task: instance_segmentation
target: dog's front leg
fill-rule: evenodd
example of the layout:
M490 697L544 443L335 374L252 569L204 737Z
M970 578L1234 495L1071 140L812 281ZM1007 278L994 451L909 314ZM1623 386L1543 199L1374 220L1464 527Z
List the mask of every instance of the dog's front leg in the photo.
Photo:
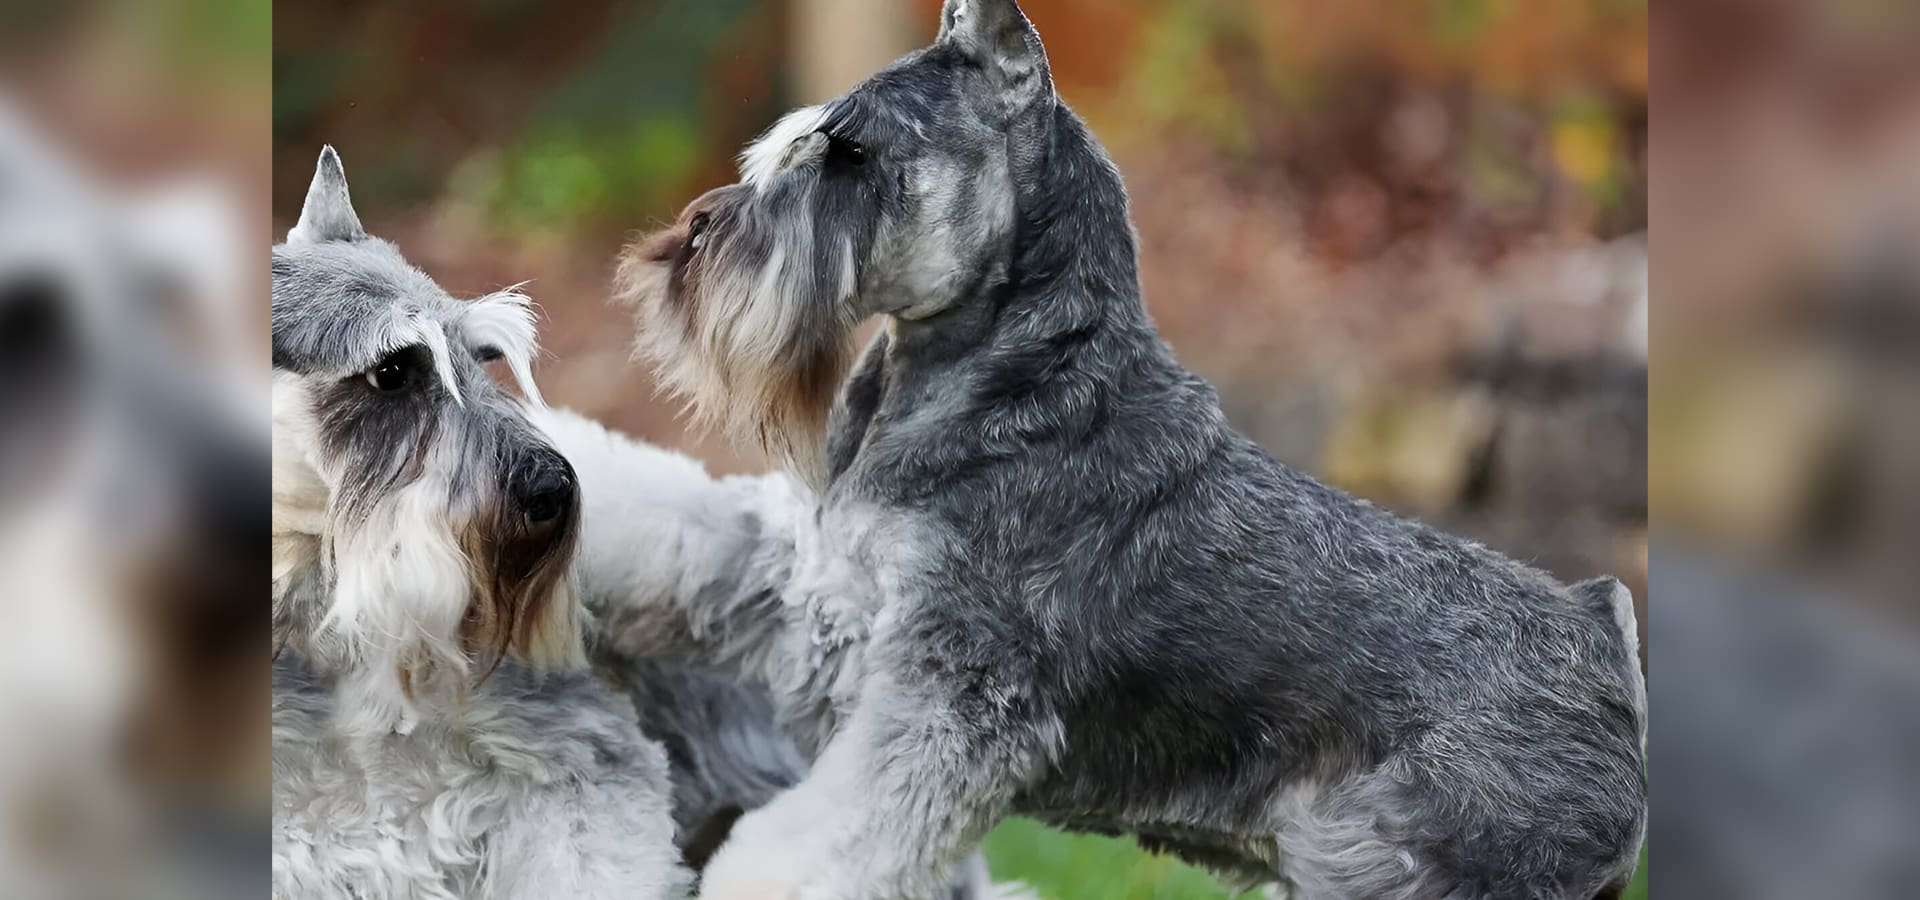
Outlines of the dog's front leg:
M810 492L782 475L713 479L697 461L628 437L569 411L541 408L530 415L569 461L580 483L583 509L577 578L585 605L593 612L595 644L624 656L691 659L733 674L755 675L786 662L776 656L785 632L780 593L790 579L796 523L811 516L815 502Z
M971 698L954 696L952 685L905 687L893 680L868 683L850 716L828 744L809 777L765 807L743 817L706 871L702 900L916 900L944 896L950 870L1006 812L1014 789L1037 762L1034 743L1016 736L1031 733L982 717Z

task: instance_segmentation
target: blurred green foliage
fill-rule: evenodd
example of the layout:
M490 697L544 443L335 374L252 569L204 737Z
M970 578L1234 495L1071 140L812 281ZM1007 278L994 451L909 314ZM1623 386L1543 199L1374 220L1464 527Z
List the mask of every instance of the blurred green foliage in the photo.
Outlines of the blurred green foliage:
M1482 38L1489 27L1497 20L1512 0L1436 0L1430 6L1431 30L1439 42L1458 46L1469 45Z
M655 4L636 4L617 16L599 42L599 48L539 100L522 135L503 150L491 184L482 186L480 200L503 229L547 228L557 230L598 219L620 218L637 225L662 213L684 187L707 151L702 128L711 53L756 0L672 0Z
M565 127L510 147L497 159L481 158L462 175L479 203L489 212L493 226L503 230L558 229L604 215L610 206L639 217L662 208L701 157L700 137L686 118L662 116L638 122L626 129L601 131Z
M182 65L221 70L242 69L259 72L268 64L272 54L271 31L273 3L269 0L166 0L135 5L157 13L152 23Z
M1190 163L1238 169L1275 188L1269 202L1307 213L1314 226L1348 229L1315 246L1367 255L1429 221L1490 241L1571 227L1613 234L1644 229L1645 0L1390 0L1345 4L1300 0L1261 2L1030 0L1030 12L1045 23L1057 79L1113 146L1179 147ZM561 16L534 0L422 0L402 7L366 0L289 5L276 20L274 137L288 167L322 141L340 144L360 178L384 187L366 200L374 214L448 200L463 205L498 233L594 233L643 227L723 177L738 146L789 106L794 43L786 4L775 0L575 0ZM263 8L264 0L172 0L220 22L248 21L219 11ZM1339 202L1357 188L1386 196L1378 221L1355 221ZM293 202L300 186L292 175L276 182L278 207ZM933 0L919 0L930 28Z
M412 10L347 0L332 8L303 5L276 26L274 134L286 166L321 143L339 144L363 189L355 197L373 215L435 203L458 204L496 234L575 234L591 228L640 228L688 198L699 178L758 125L729 126L730 121L761 122L783 103L772 57L747 53L776 32L778 6L761 0L583 0L563 17L530 0L425 0ZM290 197L297 188L290 174L275 187Z
M164 76L196 79L253 78L271 59L272 0L118 0L114 2L75 2L71 0L10 0L0 3L0 49L34 51L62 45L65 40L117 37L163 64Z

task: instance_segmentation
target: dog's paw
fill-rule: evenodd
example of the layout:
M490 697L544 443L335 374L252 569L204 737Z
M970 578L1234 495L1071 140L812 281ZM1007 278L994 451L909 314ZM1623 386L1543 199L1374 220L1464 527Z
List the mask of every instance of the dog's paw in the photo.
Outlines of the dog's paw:
M785 840L759 839L736 826L734 834L709 863L703 874L700 900L835 900L825 888L823 874L817 869L831 858L830 854L803 846L804 837L796 836Z
M763 863L758 865L709 865L703 877L698 900L830 900L830 894L816 885L794 879L795 873L779 871L775 863Z
M710 864L704 873L698 896L699 900L786 900L789 887L773 877L761 877L772 873L742 873L735 867L722 867Z

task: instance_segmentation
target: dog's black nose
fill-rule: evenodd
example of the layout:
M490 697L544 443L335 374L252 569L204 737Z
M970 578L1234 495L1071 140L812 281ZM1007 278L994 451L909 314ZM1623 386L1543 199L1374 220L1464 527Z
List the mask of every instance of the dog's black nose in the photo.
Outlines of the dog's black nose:
M568 463L556 455L544 455L531 465L531 471L518 481L515 499L527 521L535 525L547 523L560 518L570 510L575 500L576 489L574 475Z

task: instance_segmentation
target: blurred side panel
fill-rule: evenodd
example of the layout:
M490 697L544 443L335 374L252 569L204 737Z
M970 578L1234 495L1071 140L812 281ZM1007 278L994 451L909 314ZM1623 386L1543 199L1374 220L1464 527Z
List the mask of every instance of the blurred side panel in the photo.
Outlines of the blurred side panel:
M1696 0L1654 6L1652 68L1657 96L1650 207L1659 237L1653 254L1649 492L1654 525L1651 669L1653 779L1661 784L1652 829L1662 893L1691 897L1906 897L1920 880L1920 669L1920 464L1920 132L1920 7L1910 3Z
M266 608L255 595L268 579L266 279L252 236L265 232L270 186L270 4L264 0L160 0L153 2L10 2L0 5L0 612L8 626L0 631L0 896L12 898L209 898L259 896L266 882L269 765Z

